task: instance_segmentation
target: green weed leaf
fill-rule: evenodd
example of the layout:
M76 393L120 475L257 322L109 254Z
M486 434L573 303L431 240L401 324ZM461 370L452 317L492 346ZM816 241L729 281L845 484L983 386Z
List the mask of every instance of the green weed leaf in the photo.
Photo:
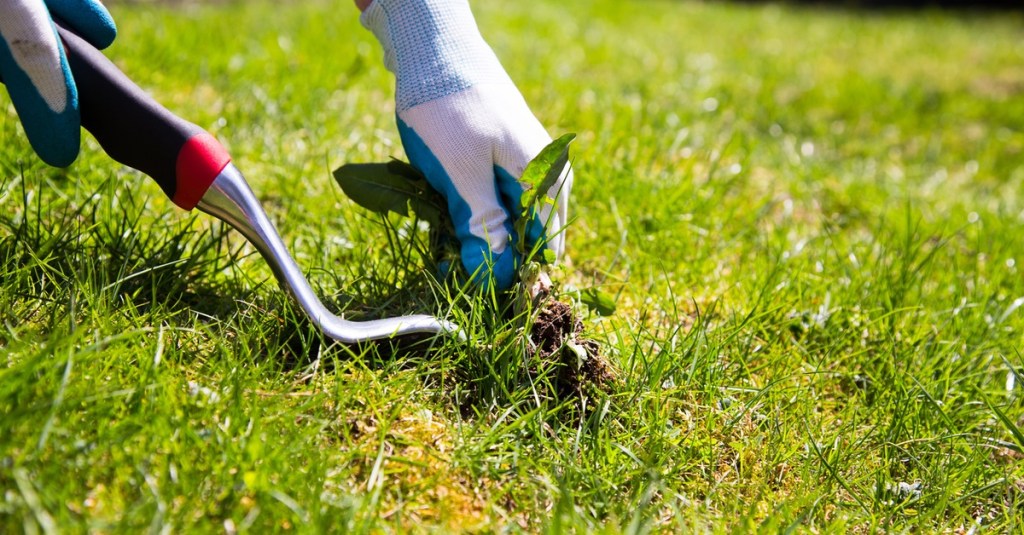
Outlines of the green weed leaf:
M390 212L409 217L411 211L419 218L434 226L444 227L448 220L448 215L442 196L430 187L423 175L407 163L394 160L387 163L356 163L346 164L335 170L333 175L346 195L359 205L369 210L383 214Z
M601 316L609 316L615 313L616 307L614 300L610 295L595 288L588 288L580 291L580 300L589 308Z
M573 132L561 136L550 143L534 158L527 165L520 179L525 189L520 202L520 217L514 222L514 228L518 236L515 246L520 254L527 256L531 253L526 243L527 229L530 224L537 216L541 207L541 203L549 204L554 201L546 194L559 178L568 162L569 144L577 137ZM552 263L546 254L545 261Z
M530 211L538 201L543 201L548 191L555 183L568 163L569 145L577 136L573 132L561 136L550 143L534 158L527 165L520 179L526 189L522 203L521 218L528 218Z

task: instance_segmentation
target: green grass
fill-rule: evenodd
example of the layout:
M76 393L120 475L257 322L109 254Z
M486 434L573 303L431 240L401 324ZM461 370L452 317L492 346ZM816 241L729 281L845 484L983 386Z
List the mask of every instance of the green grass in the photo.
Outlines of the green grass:
M0 126L0 489L0 531L120 532L443 531L456 527L486 531L955 531L1016 532L1024 522L1024 376L1008 391L1008 375L1024 373L1024 33L1019 15L832 11L783 7L656 1L572 0L561 2L473 2L483 31L551 134L577 132L570 262L557 276L565 285L598 286L616 297L616 315L586 320L622 377L609 393L587 399L588 411L548 397L528 372L519 325L485 298L433 283L419 252L425 237L408 221L379 219L344 199L330 172L347 161L380 161L403 155L393 121L392 84L376 44L346 2L247 2L178 8L113 5L121 33L108 55L160 101L225 141L314 285L332 308L359 318L418 312L449 314L479 338L468 348L449 342L347 347L323 341L275 284L266 265L237 236L206 216L180 213L147 178L109 162L90 138L77 164L64 171L37 162L8 103Z

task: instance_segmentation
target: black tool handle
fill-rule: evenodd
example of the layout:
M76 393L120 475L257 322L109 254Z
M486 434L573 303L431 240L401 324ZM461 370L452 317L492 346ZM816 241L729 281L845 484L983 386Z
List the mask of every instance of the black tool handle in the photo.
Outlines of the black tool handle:
M82 124L97 140L111 158L151 176L175 203L186 209L193 209L213 181L230 162L229 154L213 137L198 126L177 116L162 106L134 83L98 50L86 41L58 24L59 33L64 43L70 68L78 90Z

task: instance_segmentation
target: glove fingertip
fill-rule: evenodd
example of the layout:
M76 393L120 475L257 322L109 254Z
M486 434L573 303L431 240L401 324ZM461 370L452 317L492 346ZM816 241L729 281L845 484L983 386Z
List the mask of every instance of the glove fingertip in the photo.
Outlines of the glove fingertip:
M113 43L117 35L117 27L110 13L100 2L93 0L69 2L68 0L49 0L48 5L52 13L63 22L68 25L80 36L98 49L105 49Z
M514 282L517 268L516 255L515 251L511 247L499 254L490 253L482 250L468 251L464 248L462 254L463 265L471 275L471 281L478 286L486 291L492 288L502 291L511 288Z
M100 26L94 32L90 41L97 49L105 49L111 45L115 40L117 36L117 27L112 19L108 19L107 23Z
M38 117L22 117L27 136L32 147L44 162L55 167L66 167L72 164L79 154L81 137L80 132L80 117L77 109L70 109L61 114L43 113Z
M68 167L78 156L80 144L80 112L78 108L77 94L69 73L65 70L63 80L55 85L52 81L62 79L59 74L51 79L45 96L24 71L20 70L7 50L0 48L0 72L31 146L44 162L55 167Z
M492 272L494 279L497 290L506 290L512 287L515 279L517 269L516 254L510 247L504 254L498 256L495 262L492 266Z
M77 140L65 140L46 143L32 143L33 147L42 160L50 166L62 168L70 166L76 159L79 152L79 146Z

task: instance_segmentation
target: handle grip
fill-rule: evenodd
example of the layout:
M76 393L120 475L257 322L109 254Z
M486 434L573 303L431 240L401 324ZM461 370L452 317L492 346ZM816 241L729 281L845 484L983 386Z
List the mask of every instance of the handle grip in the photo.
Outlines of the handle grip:
M82 124L97 140L110 157L153 178L174 203L187 210L193 209L213 182L230 161L227 151L208 133L198 126L177 116L163 107L134 83L97 49L58 23L58 31L64 43L68 60L78 91Z

